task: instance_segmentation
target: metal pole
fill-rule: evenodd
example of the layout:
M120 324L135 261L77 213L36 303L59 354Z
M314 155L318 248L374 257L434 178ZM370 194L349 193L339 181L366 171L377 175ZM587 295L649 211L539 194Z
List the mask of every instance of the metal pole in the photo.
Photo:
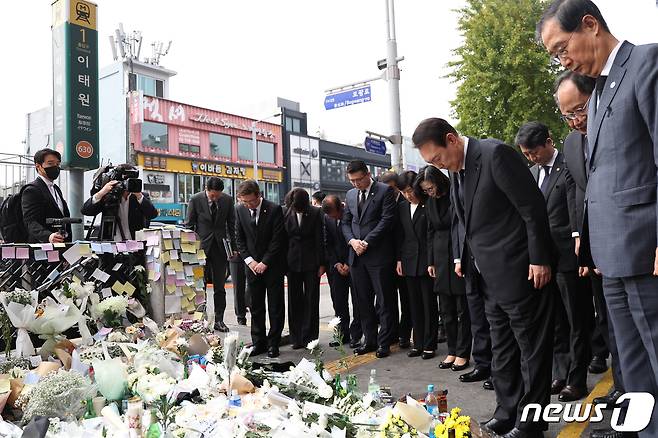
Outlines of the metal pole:
M84 184L84 171L76 169L69 170L68 187L68 198L67 202L70 208L71 217L81 217L80 209L84 202L83 196ZM83 239L84 231L84 224L72 224L72 240L74 241Z
M253 165L253 179L258 182L258 152L257 148L256 127L256 121L252 121L251 128L252 133Z
M403 169L402 156L401 113L400 115L400 98L399 91L400 71L397 64L397 46L395 34L395 23L394 0L385 0L386 4L387 40L387 76L389 97L391 128L391 142L393 143L391 151L391 166L394 171L399 172Z

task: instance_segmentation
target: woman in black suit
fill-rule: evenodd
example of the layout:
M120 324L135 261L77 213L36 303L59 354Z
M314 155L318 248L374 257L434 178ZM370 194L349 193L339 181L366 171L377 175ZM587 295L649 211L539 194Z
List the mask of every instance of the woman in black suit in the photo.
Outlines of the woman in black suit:
M448 355L438 366L442 369L450 368L455 371L461 371L469 366L472 341L471 337L470 318L465 292L465 284L464 279L457 276L454 270L454 260L452 246L452 222L453 212L450 201L450 179L434 166L427 166L421 170L418 182L424 192L430 196L427 202L429 259L429 275L434 278L434 292L439 295L441 313L445 326L448 349Z
M323 229L323 214L320 209L311 206L308 192L300 188L295 188L286 197L287 208L284 219L288 240L287 258L288 298L288 321L291 341L293 349L303 348L311 341L319 338L319 309L320 277L325 273L325 263Z
M400 225L397 229L397 274L404 277L407 284L413 330L413 348L407 353L410 358L420 356L424 359L429 359L434 357L437 344L438 320L438 309L436 297L433 291L432 280L428 273L428 246L427 242L428 224L425 202L427 197L416 182L417 176L416 172L406 171L399 176L398 186L406 201L400 204L398 208L398 221Z

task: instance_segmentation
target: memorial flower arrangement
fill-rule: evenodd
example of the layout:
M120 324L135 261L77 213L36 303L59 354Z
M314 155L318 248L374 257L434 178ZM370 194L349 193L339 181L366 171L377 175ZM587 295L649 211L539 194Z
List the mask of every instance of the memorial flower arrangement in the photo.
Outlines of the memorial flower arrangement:
M448 438L451 430L455 431L455 438L464 438L470 436L470 417L461 415L461 408L456 407L451 410L450 415L444 422L437 425L434 432L436 438Z
M100 322L106 327L120 327L124 324L122 321L128 307L128 299L123 296L112 296L101 301L92 308L92 314L96 320Z
M0 314L0 330L5 346L5 355L8 360L10 358L12 339L16 330L15 326L12 321L9 315L9 310L6 310ZM28 291L20 289L13 290L15 291L5 293L4 298L2 302L7 304L12 303L22 306L30 305L33 301L33 294Z
M420 435L417 430L410 425L399 415L389 411L385 422L380 426L380 438L387 438L416 437Z

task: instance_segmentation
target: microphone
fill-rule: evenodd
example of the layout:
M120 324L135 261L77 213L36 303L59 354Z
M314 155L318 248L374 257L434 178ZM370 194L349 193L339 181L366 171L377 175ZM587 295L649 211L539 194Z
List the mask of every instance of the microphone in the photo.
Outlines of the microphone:
M82 223L82 218L46 218L46 225L50 225L59 226L71 224L77 224Z

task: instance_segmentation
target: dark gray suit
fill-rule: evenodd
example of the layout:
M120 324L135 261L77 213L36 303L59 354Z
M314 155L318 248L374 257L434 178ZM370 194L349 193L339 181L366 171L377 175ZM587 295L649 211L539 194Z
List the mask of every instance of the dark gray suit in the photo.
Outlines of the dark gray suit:
M590 249L593 260L604 276L604 290L618 346L623 377L626 391L658 393L658 278L652 275L657 246L657 210L656 195L658 152L658 63L658 44L636 46L624 41L617 54L604 86L597 109L595 95L588 114L589 177L586 195L586 214ZM658 409L654 406L653 417L648 427L639 435L658 437Z
M212 216L208 198L205 191L196 194L189 200L187 215L187 226L195 230L201 240L201 246L207 256L207 266L214 289L214 298L216 321L223 321L226 304L226 297L225 284L227 268L227 256L224 246L223 239L230 238L233 249L237 251L235 236L235 212L232 197L222 193L217 201L217 210L214 220Z
M395 254L394 245L395 240L392 235L394 225L396 206L392 188L382 183L373 182L360 215L358 211L358 189L352 189L347 192L342 225L342 230L347 243L352 239L366 240L369 249L359 257L351 247L349 251L349 264L351 268L352 285L355 289L358 298L361 323L365 338L365 346L372 347L378 345L385 348L394 342L397 335L398 309L393 282ZM377 312L379 317L380 331L377 331ZM376 296L377 310L376 312L374 302Z
M575 250L575 243L572 233L577 230L573 212L575 208L575 186L572 176L564 164L564 155L559 151L548 176L548 181L544 191L552 239L559 252L556 277L556 283L561 299L555 300L555 334L553 362L553 379L566 380L566 384L579 388L585 388L587 381L587 369L591 356L589 345L589 328L593 314L592 298L582 290ZM531 172L535 181L539 181L541 166L533 165Z

